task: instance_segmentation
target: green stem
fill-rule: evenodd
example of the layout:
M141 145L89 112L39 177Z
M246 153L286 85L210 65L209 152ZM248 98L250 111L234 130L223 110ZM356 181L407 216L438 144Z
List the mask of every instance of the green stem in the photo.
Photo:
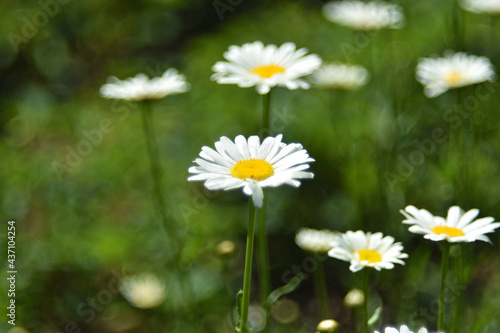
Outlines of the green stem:
M445 323L445 305L446 283L446 279L448 271L449 258L450 252L450 245L447 241L443 241L442 252L441 270L440 291L438 306L438 316L437 331L444 331Z
M69 131L70 129L70 133L74 138L75 134L74 115L71 113L67 110L66 110L63 113L66 121L68 125Z
M454 48L458 51L463 50L463 41L465 33L464 25L461 24L462 9L461 9L457 0L452 0L453 4L452 13L453 13L452 18L452 30L454 42Z
M150 164L150 169L154 185L154 192L164 229L166 230L170 227L167 222L167 216L164 204L164 200L161 188L161 178L158 154L158 152L155 135L151 120L151 106L149 101L144 101L141 110L143 128Z
M490 38L491 54L491 58L495 59L496 57L496 25L497 19L496 15L491 15L491 23Z
M318 266L317 270L313 273L314 281L314 285L318 306L320 310L321 320L330 318L330 313L328 297L326 282L325 275L324 261L320 260L318 262Z
M450 121L448 128L449 128L449 140L447 162L451 171L450 175L452 184L453 184L455 196L455 201L459 204L463 206L465 193L464 188L466 180L464 177L463 173L465 169L459 158L463 156L463 136L462 132L465 131L463 123L461 128L452 128L454 127ZM458 108L463 101L462 96L462 88L454 90L455 98L455 104Z
M262 115L262 119L260 137L262 139L266 138L270 133L270 110L271 96L272 88L267 94L263 95Z
M467 128L462 131L464 138L463 149L463 153L465 157L465 160L463 164L464 184L463 188L464 192L462 206L467 207L471 205L471 198L474 198L474 194L472 184L472 166L471 162L473 161L474 128L474 121L471 116L470 123L470 127L468 130Z
M363 321L363 328L364 328L363 332L365 333L369 333L368 317L368 311L369 289L369 277L370 273L369 268L365 267L362 272L363 276L362 275L363 282L362 289L364 294L364 298Z
M257 224L257 245L259 288L259 294L261 302L265 302L271 291L271 284L270 271L269 254L266 230L266 223L267 199L267 195L265 192L262 208L260 212ZM262 120L260 136L261 140L264 140L270 133L270 109L271 95L272 89L267 94L263 95L262 114ZM269 330L268 321L266 318L266 323L262 333L267 333Z
M458 171L455 180L455 186L458 193L457 204L463 207L468 207L472 204L471 199L474 199L472 175L473 148L475 137L475 129L473 116L464 121L464 125L459 129L457 147L455 153L464 158L459 165L458 163ZM472 89L468 89L464 88L457 89L457 105L464 105L464 96L468 96L469 90L472 95Z
M224 284L228 297L228 302L229 300L232 302L233 298L232 292L233 294L233 292L230 279L231 273L230 275L229 260L228 258L222 258L222 266L221 270L223 275L223 280ZM233 303L228 303L229 306L232 306L232 304Z
M252 197L249 200L249 226L248 228L247 239L245 261L244 278L243 289L242 304L241 313L240 332L244 333L248 332L247 321L248 323L248 315L250 295L251 276L252 270L253 250L254 242L255 224L256 212L256 208L252 201Z
M342 122L343 126L347 126L349 133L351 129L348 121L352 119L352 115L349 111L351 110L346 110L345 102L346 92L334 90L328 90L328 106L326 111L330 121L331 126L333 133L336 133L339 122ZM347 112L350 116L345 116Z
M459 286L465 286L467 281L468 273L468 269L465 268L469 265L464 264L464 259L466 262L466 254L463 250L462 243L457 243L453 248L458 251L458 254L452 263L452 271L453 277L452 281L456 281ZM455 332L460 331L459 327L460 327L462 320L464 311L463 306L463 296L464 292L462 290L458 291L459 289L449 285L453 291L452 305L453 311L453 319L449 327L449 332Z
M269 295L271 287L270 278L270 271L269 254L266 231L266 225L265 220L267 205L267 195L265 192L263 205L259 215L258 221L257 232L257 243L258 265L260 298L261 302L265 301Z

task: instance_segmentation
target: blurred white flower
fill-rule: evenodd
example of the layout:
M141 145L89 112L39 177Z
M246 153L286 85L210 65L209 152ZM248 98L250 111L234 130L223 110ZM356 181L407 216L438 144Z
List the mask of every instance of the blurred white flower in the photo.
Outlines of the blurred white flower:
M407 326L403 325L400 328L400 329L389 327L384 329L383 333L413 333L413 331L410 331L410 330ZM426 333L428 332L426 328L422 328L417 332L420 333ZM379 331L375 331L375 333L380 333Z
M270 45L264 46L262 42L258 41L251 43L247 43L241 46L230 46L228 51L224 53L224 57L230 62L217 62L212 68L215 73L210 78L221 84L236 84L240 87L247 87L256 86L258 94L267 94L273 86L282 86L292 90L300 88L307 89L310 85L305 81L298 78L310 74L321 65L321 59L315 54L306 55L307 50L303 48L296 50L296 45L293 43L285 43L278 48L276 45Z
M176 69L170 67L161 77L157 77L150 79L144 74L140 73L133 77L122 81L114 77L108 77L108 83L101 86L100 91L101 96L107 98L128 100L131 101L138 101L154 99L160 99L166 96L185 92L189 89L189 85L185 80L185 76L178 73Z
M195 174L187 179L191 181L203 181L206 188L210 190L229 190L241 188L246 195L251 196L256 207L261 207L263 199L263 187L276 187L286 184L297 187L301 184L298 179L313 178L313 173L304 170L309 169L309 163L315 161L308 154L301 144L294 143L286 144L281 142L282 134L275 137L267 137L261 144L258 136L251 136L247 139L241 135L237 136L234 142L227 137L223 137L215 143L216 151L208 147L203 147L199 157L194 162L198 165L189 168L189 172Z
M335 239L337 233L326 229L321 230L317 230L308 228L300 228L295 237L295 241L298 246L304 250L309 252L322 253L326 253L332 248L331 244Z
M134 306L139 308L146 309L155 307L163 303L166 297L166 291L164 283L159 280L155 275L149 273L145 273L140 275L125 277L121 280L120 289L121 294Z
M328 253L329 256L352 263L349 270L356 272L366 267L371 267L377 270L386 269L392 269L395 263L404 265L403 259L408 258L407 254L400 252L404 249L400 242L394 244L394 238L390 236L384 236L380 232L372 234L370 232L356 231L347 231L346 233L337 235L335 240L332 244L332 248Z
M365 2L353 0L345 1L333 1L326 3L323 7L323 14L329 21L357 30L362 30L366 31L387 28L397 29L403 27L405 23L405 19L401 7L397 5L385 3L381 1L377 1Z
M425 239L436 241L441 241L445 240L452 243L459 242L472 242L478 240L492 243L485 234L494 232L496 228L500 227L500 223L494 223L494 217L486 217L474 221L480 210L474 209L464 212L459 206L454 206L450 208L446 219L433 215L425 209L418 209L413 206L407 206L405 209L400 211L407 219L402 222L413 225L409 228L410 233L423 234Z
M355 90L360 88L368 82L369 77L368 71L363 67L358 65L350 65L333 62L335 63L325 64L319 69L312 74L312 82L317 86L321 88Z
M493 81L495 78L495 73L492 65L489 59L483 56L479 57L461 52L455 53L452 51L446 51L443 58L423 58L419 59L416 71L416 77L419 82L424 85L424 94L430 98L436 97L450 89L462 87L486 81Z
M478 13L484 13L492 15L500 15L500 0L460 0L461 7L471 12Z

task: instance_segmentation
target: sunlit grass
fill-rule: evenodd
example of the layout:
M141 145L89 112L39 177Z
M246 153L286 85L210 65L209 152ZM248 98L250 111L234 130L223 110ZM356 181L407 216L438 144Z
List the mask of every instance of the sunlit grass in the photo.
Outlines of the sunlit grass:
M403 29L365 36L327 21L321 14L321 3L297 2L241 3L220 22L210 2L147 1L140 4L124 3L106 6L101 0L83 4L69 2L16 54L8 44L0 44L2 77L0 163L0 209L3 221L17 220L17 324L33 332L57 332L73 320L83 332L234 332L236 293L242 285L245 247L247 198L240 193L208 192L201 184L187 183L188 169L200 148L223 137L250 136L259 132L261 100L253 88L219 85L210 80L211 68L229 46L260 40L265 44L291 42L321 56L325 62L339 61L365 66L371 74L367 85L355 91L273 89L271 112L271 135L284 134L284 142L300 142L317 161L310 166L316 177L299 187L269 189L268 234L272 290L283 285L298 272L305 276L298 289L283 297L271 315L271 332L314 332L321 318L315 297L310 256L294 244L295 232L301 227L339 231L360 230L390 234L405 245L406 264L373 276L369 308L383 307L382 315L373 328L406 324L416 331L420 326L436 329L440 254L439 247L408 232L399 210L410 204L444 215L461 195L455 190L464 156L456 140L472 118L476 129L470 173L472 188L467 209L479 208L482 216L500 217L500 199L498 85L493 82L480 91L477 106L461 112L454 107L456 90L429 101L414 76L418 58L442 54L447 49L453 49L448 12L452 3L401 2L407 21ZM129 77L141 71L153 77L170 67L177 67L192 85L188 93L158 101L153 106L167 214L178 228L178 237L168 247L150 195L152 188L138 105L101 99L98 90L108 76ZM491 233L492 244L471 244L465 249L451 251L449 277L462 281L454 291L463 299L461 307L449 309L450 332L498 333L500 322L497 317L500 286L499 236ZM332 318L339 322L341 332L352 332L362 314L343 305L344 297L352 287L361 287L361 279L354 278L346 265L331 258L323 261ZM108 286L118 276L151 271L166 283L167 298L156 309L136 309ZM498 51L490 43L490 31L499 34L498 24L492 29L489 17L464 12L465 35L463 51L490 58L498 73ZM52 163L67 164L68 149L78 152L78 145L87 139L85 132L101 128L103 119L110 120L112 127L74 166L58 173ZM29 18L40 8L34 4L19 3L1 6L6 16L1 32L21 32L23 15ZM237 252L225 262L214 251L221 240L235 241ZM89 298L97 298L104 289L113 295L89 321ZM446 140L423 147L419 144L433 138L436 128ZM259 285L252 285L251 305L257 305ZM462 90L462 98L477 95L476 86ZM0 301L5 305L7 285L3 280ZM417 151L424 157L421 163L412 163ZM387 182L386 172L398 177L396 182ZM171 246L179 250L178 257L164 249ZM2 230L2 249L7 234ZM0 330L12 328L0 323Z

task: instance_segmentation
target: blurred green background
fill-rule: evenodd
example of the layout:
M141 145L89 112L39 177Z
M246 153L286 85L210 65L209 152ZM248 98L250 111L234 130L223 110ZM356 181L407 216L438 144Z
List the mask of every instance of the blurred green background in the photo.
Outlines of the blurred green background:
M307 255L293 243L297 228L380 231L402 241L410 257L405 266L373 274L373 307L383 304L383 314L376 326L406 323L414 327L436 325L440 246L408 232L399 210L410 204L444 217L449 206L459 203L464 209L479 208L482 216L500 217L499 91L496 83L481 84L482 98L464 114L452 106L478 94L477 86L448 92L435 99L427 99L414 75L418 57L428 57L452 49L490 57L496 69L500 68L498 19L459 11L463 36L459 50L452 27L453 1L401 1L407 21L403 29L368 34L349 30L327 21L321 14L322 1L203 1L199 0L85 1L4 1L0 5L1 35L0 52L0 169L1 253L7 248L7 221L16 220L17 308L16 324L31 332L130 332L231 332L236 291L241 288L247 220L247 199L241 192L215 193L206 192L201 183L187 183L188 169L204 144L210 146L222 136L251 135L259 132L261 97L252 89L211 82L212 66L230 46L258 40L279 45L289 41L319 55L325 62L338 61L364 65L371 73L371 81L357 92L312 89L291 91L281 88L273 89L271 122L273 134L284 133L284 142L301 142L316 162L311 165L316 178L303 181L300 189L282 188L269 190L268 230L273 289L283 285L288 270L307 272ZM124 79L140 72L156 77L172 66L187 76L191 91L153 102L155 129L157 133L169 219L178 234L173 242L163 232L151 198L152 184L137 104L100 98L99 89L109 75ZM465 244L452 253L452 266L462 305L449 310L455 326L467 328L467 332L499 332L500 288L498 247L500 235L492 234L492 244ZM118 292L91 317L79 311L119 276L150 271L166 281L168 295L162 306L149 310L134 309ZM313 332L320 319L310 277L271 314L272 332ZM334 259L325 260L332 317L341 323L341 332L351 332L358 313L342 306L342 299L350 288L359 286L359 277L348 270L348 264ZM61 169L71 151L88 138L84 134L100 128L103 121L111 123L109 132L70 168ZM216 255L215 246L224 239L236 243L238 252L228 260ZM470 128L474 140L464 152L459 140ZM430 142L434 130L441 129L447 139L443 143ZM7 302L7 283L4 277L0 281L2 308ZM252 301L257 301L258 284L254 278ZM1 320L0 330L5 333L12 327ZM67 329L67 322L74 322L77 328Z

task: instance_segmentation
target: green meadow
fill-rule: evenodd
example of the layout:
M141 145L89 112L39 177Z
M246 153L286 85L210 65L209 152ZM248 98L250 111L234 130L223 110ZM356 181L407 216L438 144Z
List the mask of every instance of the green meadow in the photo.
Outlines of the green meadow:
M270 290L275 290L273 302L263 300L256 252L252 273L249 320L252 332L313 333L322 319L335 319L341 333L362 332L363 307L347 307L343 300L350 289L363 287L362 272L351 273L348 262L303 251L293 239L300 228L381 232L402 243L409 258L392 269L370 270L368 312L372 319L370 332L406 324L416 333L422 326L436 332L442 244L410 232L400 211L410 204L445 218L450 206L480 210L479 217L500 217L500 98L498 82L486 82L447 91L434 99L424 96L424 87L414 78L418 59L442 56L447 49L489 58L497 74L500 69L500 24L498 17L467 12L454 1L399 1L406 19L402 29L355 31L328 21L321 12L325 1L165 0L117 1L21 0L0 3L0 189L0 250L2 257L0 288L0 331L12 333L157 333L234 332L238 315L236 295L243 285L248 218L248 197L240 190L208 191L201 182L188 182L189 172L204 145L212 148L221 137L260 135L263 98L254 87L242 88L232 84L219 84L210 79L213 66L231 46L260 41L266 45L290 42L320 57L324 63L339 62L364 66L371 77L366 85L357 90L272 88L269 135L283 134L284 143L301 143L315 162L310 163L313 179L302 179L300 187L283 186L266 189L265 223L269 258ZM451 248L445 291L447 333L500 333L500 232L488 234L491 242L456 243ZM111 75L123 80L142 72L152 79L173 67L186 77L190 91L151 101L151 123L155 133L166 220L160 217L141 118L142 103L103 98L98 91ZM124 277L145 273L154 274L166 287L162 304L146 309L133 306L119 290ZM321 314L313 279L320 266L324 271L329 318ZM8 261L8 227L15 225L15 262ZM222 240L235 246L228 253L220 250ZM15 299L15 327L8 307ZM9 277L15 269L15 296Z

